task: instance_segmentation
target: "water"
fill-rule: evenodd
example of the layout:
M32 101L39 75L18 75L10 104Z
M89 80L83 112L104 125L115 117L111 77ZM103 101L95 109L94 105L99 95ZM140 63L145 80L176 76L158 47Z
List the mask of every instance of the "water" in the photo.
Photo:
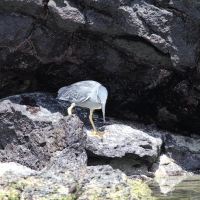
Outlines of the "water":
M172 177L156 179L153 182L149 183L149 187L151 188L152 192L152 196L156 197L156 199L161 200L200 200L200 175L190 175L192 176L178 177Z

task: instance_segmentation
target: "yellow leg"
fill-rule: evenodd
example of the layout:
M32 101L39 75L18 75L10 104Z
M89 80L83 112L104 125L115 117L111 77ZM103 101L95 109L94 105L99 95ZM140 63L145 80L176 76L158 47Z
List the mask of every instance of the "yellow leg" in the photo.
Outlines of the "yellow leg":
M95 110L90 110L90 112L89 119L91 123L93 128L92 133L95 135L99 135L97 136L103 137L103 135L97 131L97 130L94 124L93 119L93 111Z
M75 104L73 102L70 107L67 109L68 115L71 115L72 114L72 110L74 106L75 108Z

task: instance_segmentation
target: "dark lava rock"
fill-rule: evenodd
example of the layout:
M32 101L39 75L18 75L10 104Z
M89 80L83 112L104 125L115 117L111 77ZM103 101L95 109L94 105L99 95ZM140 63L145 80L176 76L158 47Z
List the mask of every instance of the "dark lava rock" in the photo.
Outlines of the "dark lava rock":
M199 173L200 167L200 148L199 146L200 138L196 137L198 138L179 136L170 134L166 134L164 138L165 150L168 155L174 160L175 160L177 164L181 166L184 170L190 171L197 172Z
M200 130L200 109L199 104L200 96L199 61L199 27L200 21L198 9L199 3L195 1L181 1L147 0L123 1L117 0L103 1L81 0L71 1L51 0L48 4L49 11L48 18L43 17L43 11L42 1L36 0L29 1L23 0L0 0L0 26L4 28L0 29L0 98L15 94L39 91L52 92L56 93L60 87L82 80L97 80L107 87L109 94L107 106L107 114L112 117L118 117L150 123L154 123L162 127L188 135L192 132L198 134Z
M28 105L21 105L13 103L9 100L5 100L0 103L0 162L6 162L13 161L34 169L41 169L46 166L53 154L58 151L61 151L67 147L74 148L78 150L84 141L84 134L82 130L83 123L74 115L63 117L59 112L52 113L48 110L42 107L35 107ZM81 152L85 153L82 146Z

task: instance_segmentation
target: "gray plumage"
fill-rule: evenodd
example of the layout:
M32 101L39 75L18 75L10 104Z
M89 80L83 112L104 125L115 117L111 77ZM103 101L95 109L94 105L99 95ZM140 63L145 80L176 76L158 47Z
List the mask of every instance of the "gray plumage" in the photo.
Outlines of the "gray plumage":
M94 125L92 118L93 111L96 109L102 109L104 123L105 121L105 107L108 94L107 89L99 83L95 81L81 81L68 86L63 87L58 90L58 95L57 99L67 101L72 103L71 105L68 109L68 114L71 114L73 107L77 106L87 108L91 109L90 110L90 114L89 118L94 129L96 132L96 128Z

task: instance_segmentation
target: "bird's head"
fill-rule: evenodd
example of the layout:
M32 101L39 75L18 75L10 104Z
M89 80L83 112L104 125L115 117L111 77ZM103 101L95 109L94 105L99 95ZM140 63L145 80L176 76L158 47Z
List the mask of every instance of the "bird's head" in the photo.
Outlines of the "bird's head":
M101 85L98 90L98 98L101 104L102 111L103 115L103 120L105 124L105 108L108 94L107 89Z

